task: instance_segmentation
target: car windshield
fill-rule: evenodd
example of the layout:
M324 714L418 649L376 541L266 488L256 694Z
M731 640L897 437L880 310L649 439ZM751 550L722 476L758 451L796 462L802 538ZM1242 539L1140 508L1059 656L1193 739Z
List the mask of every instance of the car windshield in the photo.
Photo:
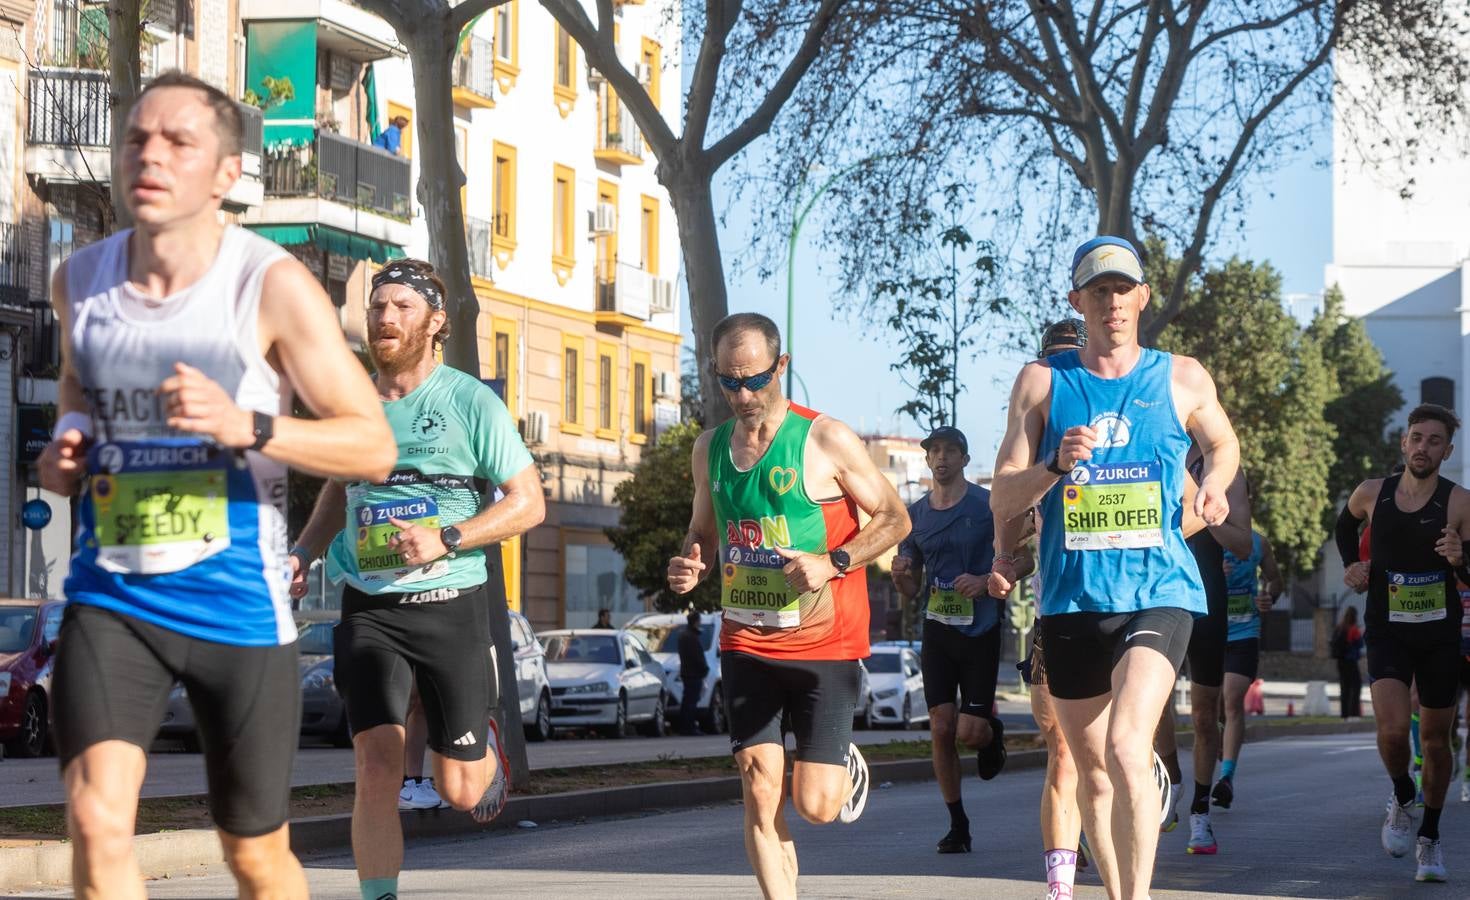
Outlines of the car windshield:
M863 662L870 673L877 674L895 674L900 672L900 655L896 653L885 653L868 656Z
M300 634L298 645L299 653L307 655L332 655L334 651L333 630L335 623L328 621L299 623Z
M22 651L28 647L33 636L39 609L35 607L0 608L0 652L11 653Z
M546 657L547 662L584 662L610 664L616 665L621 661L615 637L611 635L573 635L561 634L548 636L545 641Z

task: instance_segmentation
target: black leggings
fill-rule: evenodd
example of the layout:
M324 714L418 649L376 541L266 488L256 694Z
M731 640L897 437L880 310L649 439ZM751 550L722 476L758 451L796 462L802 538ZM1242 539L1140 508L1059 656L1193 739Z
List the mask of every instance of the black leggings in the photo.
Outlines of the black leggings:
M1339 659L1337 662L1341 694L1340 701L1340 716L1344 718L1361 716L1361 691L1362 683L1358 660Z

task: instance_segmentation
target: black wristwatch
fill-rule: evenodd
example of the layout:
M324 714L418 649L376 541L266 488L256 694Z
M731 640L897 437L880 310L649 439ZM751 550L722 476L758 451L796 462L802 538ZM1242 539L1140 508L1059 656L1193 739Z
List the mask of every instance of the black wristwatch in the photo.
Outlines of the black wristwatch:
M1060 448L1058 447L1046 465L1047 470L1061 477L1065 477L1069 474L1069 470L1063 469L1060 464Z
M839 576L844 575L851 564L851 559L849 554L840 548L829 551L829 558Z
M256 410L253 414L253 427L254 441L247 449L259 452L273 438L273 429L275 417Z
M447 549L449 555L453 556L459 548L462 542L462 534L458 528L452 525L441 528L440 533L441 541Z

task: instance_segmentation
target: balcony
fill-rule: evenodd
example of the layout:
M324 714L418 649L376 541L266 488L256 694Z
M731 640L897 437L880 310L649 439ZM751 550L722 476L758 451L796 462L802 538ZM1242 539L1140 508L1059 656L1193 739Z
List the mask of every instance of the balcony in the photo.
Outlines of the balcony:
M494 99L495 79L493 45L491 41L471 36L467 51L456 54L452 70L453 99L456 104L470 108L492 108L496 105Z
M379 149L330 132L318 131L313 141L303 146L278 148L265 155L263 167L264 203L245 217L247 224L277 226L320 226L402 248L411 239L410 162Z
M619 326L636 325L646 323L650 316L650 298L652 291L652 276L642 269L625 263L612 263L606 260L599 260L597 267L596 302L595 314L597 323Z
M27 85L27 130L26 173L41 182L109 184L111 176L111 109L109 74L100 70L49 67L30 69ZM225 198L225 207L236 211L260 204L263 195L260 178L262 147L262 123L259 109L239 103L242 116L242 175Z
M240 19L244 22L297 22L315 20L317 27L317 45L361 64L394 56L401 58L406 57L406 49L399 43L392 27L374 14L343 0L241 0Z
M20 224L0 222L0 307L4 308L0 316L6 323L19 325L26 333L17 356L26 374L39 377L54 377L59 370L60 358L59 330L54 313L43 294L33 295L31 291L32 265Z
M492 223L488 220L472 217L466 217L465 222L467 245L471 275L487 279L492 277L492 262L491 241Z
M644 146L641 133L629 109L617 99L616 94L604 80L598 84L598 131L594 154L595 159L619 165L640 165L643 161Z

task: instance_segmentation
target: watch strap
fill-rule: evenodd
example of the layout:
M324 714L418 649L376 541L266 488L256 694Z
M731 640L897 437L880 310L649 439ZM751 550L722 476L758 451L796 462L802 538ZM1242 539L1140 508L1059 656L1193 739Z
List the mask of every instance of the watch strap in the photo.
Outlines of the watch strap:
M1059 476L1065 477L1068 473L1068 470L1063 469L1060 464L1060 448L1058 447L1048 460L1046 466L1047 470Z
M258 452L262 451L265 445L272 439L275 417L256 410L253 414L253 425L254 441L247 449Z

